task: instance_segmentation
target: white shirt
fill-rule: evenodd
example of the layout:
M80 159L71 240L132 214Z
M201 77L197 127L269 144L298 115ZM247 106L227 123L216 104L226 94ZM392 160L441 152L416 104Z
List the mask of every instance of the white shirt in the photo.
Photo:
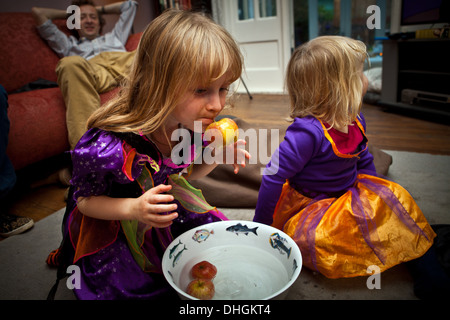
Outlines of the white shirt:
M119 19L115 25L113 30L92 40L84 38L78 39L73 36L68 36L57 27L50 19L41 25L37 27L38 31L42 38L46 40L51 48L61 57L77 55L89 59L102 52L109 51L126 51L125 45L130 34L137 8L138 3L130 0L122 4L120 8L121 12Z

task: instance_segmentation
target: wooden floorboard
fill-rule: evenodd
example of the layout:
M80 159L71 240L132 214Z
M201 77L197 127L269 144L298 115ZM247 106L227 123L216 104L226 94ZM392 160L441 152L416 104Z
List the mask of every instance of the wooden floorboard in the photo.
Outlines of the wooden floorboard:
M367 133L370 143L377 147L382 149L425 153L445 155L450 155L450 126L436 123L395 113L385 112L381 107L364 104L363 109L367 124ZM259 123L279 125L286 124L286 120L289 115L289 98L285 95L254 95L252 100L246 94L236 97L235 108L223 111L223 113L235 116L255 125ZM44 183L44 185L25 188L20 194L9 210L13 214L32 217L36 222L60 209L65 207L64 195L67 189L55 183ZM30 182L40 184L44 179Z
M366 119L367 125L367 133L370 143L382 149L434 154L450 155L450 126L417 118L406 116L403 114L388 112L378 106L364 104L363 109L363 113Z

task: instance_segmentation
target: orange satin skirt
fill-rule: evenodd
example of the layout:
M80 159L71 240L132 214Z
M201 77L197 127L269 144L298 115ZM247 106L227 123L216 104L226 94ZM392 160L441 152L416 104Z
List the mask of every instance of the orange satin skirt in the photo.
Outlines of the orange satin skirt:
M294 239L301 251L304 265L310 269L315 270L329 278L338 278L370 275L367 270L369 266L378 266L381 272L400 263L420 257L430 248L436 235L412 197L402 186L390 181L369 175L359 174L354 186L341 196L336 198L309 198L299 193L286 182L275 210L273 226L282 230Z

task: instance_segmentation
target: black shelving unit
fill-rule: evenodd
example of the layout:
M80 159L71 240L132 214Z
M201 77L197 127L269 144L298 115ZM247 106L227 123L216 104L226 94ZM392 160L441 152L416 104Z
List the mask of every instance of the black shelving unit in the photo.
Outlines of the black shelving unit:
M389 109L401 111L406 114L424 116L432 120L450 123L450 39L409 39L407 40L386 40L383 44L383 69L381 98L379 103Z

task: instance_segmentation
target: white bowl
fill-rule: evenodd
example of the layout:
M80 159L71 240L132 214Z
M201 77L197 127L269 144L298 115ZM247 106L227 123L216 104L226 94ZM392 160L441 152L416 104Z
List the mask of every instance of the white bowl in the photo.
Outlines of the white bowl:
M162 262L163 273L168 282L178 293L182 299L197 300L185 292L188 285L193 279L190 274L190 270L196 263L205 260L216 266L217 274L213 281L215 288L214 300L258 300L283 299L291 286L299 276L302 264L302 257L299 249L295 242L285 233L270 226L250 221L243 221L231 220L212 223L194 228L184 233L178 237L169 245L164 254Z

